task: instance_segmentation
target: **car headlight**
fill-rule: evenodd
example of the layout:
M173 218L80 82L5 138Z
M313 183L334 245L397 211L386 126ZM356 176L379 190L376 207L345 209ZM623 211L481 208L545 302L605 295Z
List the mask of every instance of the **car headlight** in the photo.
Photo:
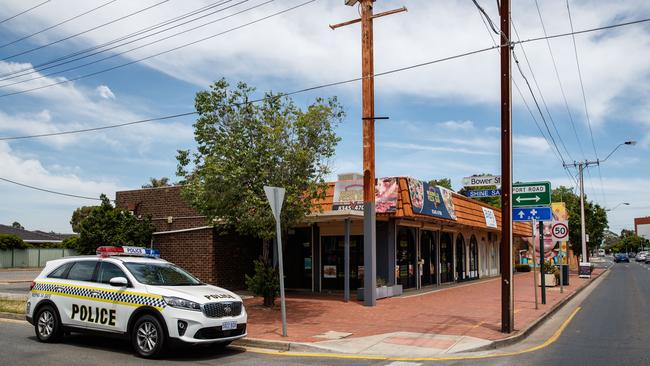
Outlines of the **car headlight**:
M174 307L188 310L201 311L201 309L200 304L192 301L176 297L163 297L166 304L172 307Z

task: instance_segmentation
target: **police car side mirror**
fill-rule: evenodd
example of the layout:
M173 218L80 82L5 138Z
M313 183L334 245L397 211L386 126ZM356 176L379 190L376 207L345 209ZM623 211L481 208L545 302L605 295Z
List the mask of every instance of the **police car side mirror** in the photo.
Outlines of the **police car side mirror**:
M115 278L111 278L109 282L111 286L120 287L124 287L128 286L128 280L124 277L113 277Z

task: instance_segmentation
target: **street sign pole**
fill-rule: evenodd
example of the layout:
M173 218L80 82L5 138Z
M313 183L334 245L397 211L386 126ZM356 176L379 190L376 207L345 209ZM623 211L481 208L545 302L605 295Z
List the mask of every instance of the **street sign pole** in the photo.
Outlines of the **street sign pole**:
M285 188L264 186L264 190L272 210L276 223L276 237L278 258L279 280L280 286L281 308L282 330L282 336L287 337L286 311L284 283L283 258L281 235L281 218L280 214L285 193Z
M539 263L540 283L542 287L542 305L546 304L546 272L544 272L544 221L540 221L539 224Z
M537 286L538 288L537 279L537 271L536 266L537 268L536 262L537 260L535 254L535 247L537 234L536 231L536 221L537 220L533 219L532 224L532 235L533 239L532 246L532 250L533 272L533 276L535 300L535 309L538 309L538 299Z

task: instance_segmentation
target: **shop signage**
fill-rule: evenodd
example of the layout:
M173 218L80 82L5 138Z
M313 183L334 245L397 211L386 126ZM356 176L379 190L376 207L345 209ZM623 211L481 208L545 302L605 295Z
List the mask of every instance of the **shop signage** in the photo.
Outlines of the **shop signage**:
M363 196L363 180L348 180L335 182L335 186L332 209L334 211L341 210L364 211ZM395 212L396 210L399 190L398 179L393 176L388 178L378 178L376 184L375 192L376 213L382 213Z
M539 221L552 221L552 215L550 207L527 207L525 208L514 208L512 217L513 221L530 221L534 220Z
M455 209L452 198L453 194L451 190L412 178L407 178L412 209L414 213L432 216L454 220L456 220Z
M471 190L467 191L467 197L473 198L486 197L492 197L501 196L501 190L499 189L488 189L484 190Z
M324 265L323 268L323 277L326 278L337 278L337 266L335 265Z
M485 220L487 226L493 228L497 228L497 224L496 217L493 210L489 208L483 207L482 208Z
M512 187L512 203L513 207L540 206L546 206L551 204L551 186L550 182L530 182L528 183L514 183Z
M472 176L470 177L464 177L462 180L462 184L465 186L501 186L501 176Z

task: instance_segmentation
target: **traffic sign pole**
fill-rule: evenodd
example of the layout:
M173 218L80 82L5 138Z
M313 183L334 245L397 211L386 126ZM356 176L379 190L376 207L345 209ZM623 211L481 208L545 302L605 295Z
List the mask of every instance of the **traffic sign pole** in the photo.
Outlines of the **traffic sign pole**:
M286 309L285 300L284 280L283 261L283 256L281 236L281 210L285 192L284 188L264 186L264 190L272 210L276 223L277 250L278 254L278 259L279 281L280 286L281 308L282 332L283 337L287 337Z
M535 309L538 309L538 293L537 286L538 288L537 279L537 264L536 266L537 259L535 255L535 246L536 242L535 240L537 236L536 231L536 221L537 220L533 219L532 224L532 236L533 240L532 247L533 274L534 289L535 299Z
M544 221L539 221L539 260L540 266L539 264L540 270L539 269L540 276L540 280L542 287L542 305L546 304L546 273L544 270Z

